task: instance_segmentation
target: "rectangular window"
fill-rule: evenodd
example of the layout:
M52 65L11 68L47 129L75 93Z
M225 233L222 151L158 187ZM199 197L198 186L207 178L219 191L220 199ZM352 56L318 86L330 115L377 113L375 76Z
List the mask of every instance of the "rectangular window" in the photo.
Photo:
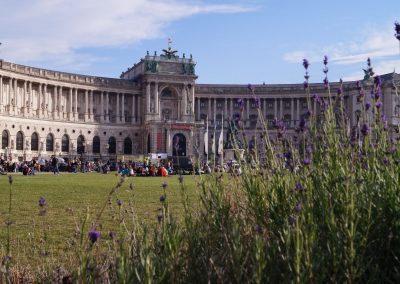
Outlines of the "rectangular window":
M285 105L284 103L285 109L290 109L291 108L291 104L290 101L285 101Z
M307 107L307 102L305 101L302 102L302 107L303 109L307 109L308 105Z
M217 107L218 109L222 109L222 103L217 103Z
M267 106L269 109L273 109L273 103L272 102L268 102L267 105Z
M201 102L200 105L201 108L205 108L205 102Z

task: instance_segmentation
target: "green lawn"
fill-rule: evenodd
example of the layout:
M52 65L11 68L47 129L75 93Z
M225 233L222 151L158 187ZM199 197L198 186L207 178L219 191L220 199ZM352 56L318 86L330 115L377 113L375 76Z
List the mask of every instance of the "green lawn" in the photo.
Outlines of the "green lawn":
M163 193L162 183L167 182L166 191L170 209L173 214L178 217L182 211L181 198L181 187L177 176L163 177L131 177L126 179L122 186L113 194L111 203L107 204L108 193L120 181L120 177L112 173L107 174L93 173L63 173L59 176L47 173L40 173L35 176L24 176L20 174L13 174L11 220L15 222L11 227L12 256L20 261L29 260L34 252L45 243L47 250L56 255L70 247L77 228L89 211L87 231L103 205L107 203L106 208L99 221L101 234L105 237L110 230L118 230L119 224L118 218L120 211L134 209L140 221L150 225L157 223L158 208L160 208L160 197ZM5 255L7 235L6 222L8 217L9 195L9 186L7 176L0 176L0 196L1 200L0 207L0 247L2 255ZM190 199L195 198L198 194L195 184L199 177L189 176L184 176L184 184ZM42 196L47 200L47 213L44 217L39 215L38 199ZM117 199L122 200L122 208L117 207ZM47 232L46 240L42 243L44 232ZM129 189L132 182L133 190Z

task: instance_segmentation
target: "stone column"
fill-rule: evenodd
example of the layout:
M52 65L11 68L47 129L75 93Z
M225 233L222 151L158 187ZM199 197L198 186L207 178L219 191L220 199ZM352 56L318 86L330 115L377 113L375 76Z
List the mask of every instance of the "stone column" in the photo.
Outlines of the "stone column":
M100 94L100 121L102 124L104 121L104 92L101 91Z
M216 124L216 120L217 106L217 100L218 99L214 98L213 111L213 122L214 126Z
M18 80L16 79L14 79L14 106L18 107ZM14 114L18 114L17 110L16 112L14 107L13 107L14 109Z
M93 99L94 93L93 95L93 90L88 91L90 92L90 109L89 111L90 115L90 119L93 123L94 120L94 116L93 103Z
M122 97L121 110L121 117L122 123L125 123L125 95L126 94L122 93Z
M78 90L79 89L75 88L74 97L74 117L75 121L78 121L79 120L78 107Z
M109 123L109 92L107 92L106 95L106 122Z
M291 102L291 120L290 124L292 128L293 127L295 126L294 119L294 100L292 97Z
M228 114L228 100L229 99L225 98L224 107L224 116L227 116ZM224 119L224 126L223 124L222 127L227 127L228 125L227 126L228 121L226 121L226 123Z
M211 98L207 98L208 102L207 117L207 121L210 120L211 114Z
M201 109L201 98L198 98L197 101L198 102L197 105L197 113L196 118L197 116L197 121L200 121Z
M297 101L296 108L296 123L299 123L300 117L300 100L299 98L295 100Z
M0 74L0 113L4 112L3 111L3 78Z
M246 99L246 126L248 126L249 128L250 124L250 99Z
M150 112L150 84L148 81L146 84L146 113L149 114Z
M284 118L283 117L283 99L280 99L280 119Z
M88 90L85 90L85 107L84 116L84 120L86 123L89 119L88 111L89 105Z
M23 116L26 117L27 113L28 102L27 97L28 99L27 92L27 81L24 81L23 92L23 97L22 106L23 112Z
M9 80L8 96L8 101L9 109L9 113L11 110L13 101L12 98L12 90L13 80L11 77Z
M57 107L58 105L57 111L57 115L59 119L63 119L64 115L64 109L63 90L62 86L60 86L59 89L57 103L58 101Z
M42 107L43 102L42 101L42 85L40 82L38 88L38 94L37 92L38 97L37 104L37 117L40 118L40 115Z
M30 115L33 104L32 100L33 96L32 83L30 80L29 84L29 88L28 101L28 115Z
M72 121L73 113L73 90L71 87L69 90L69 101L68 108L69 106L68 113L68 120L71 121Z
M182 99L183 97L182 104L182 113L183 115L187 115L187 107L188 103L187 96L187 86L188 85L184 84L182 90Z
M195 101L195 86L193 85L191 85L191 89L190 90L191 94L192 108L192 113L194 116L194 112L195 106L194 107Z
M265 121L267 114L267 100L265 97L263 100L262 98L263 104L263 108L262 110L263 118Z
M233 100L234 99L230 98L230 116L229 114L230 117L228 118L233 119Z
M120 123L121 121L120 109L119 102L119 93L116 93L116 123Z
M274 102L274 119L278 119L277 106L277 100L275 97Z
M47 97L47 84L44 84L43 89L43 99L42 97L43 101L43 113L44 117L47 117L48 115L48 101L46 95Z
M135 124L136 120L136 96L134 95L132 95L132 102L131 117L131 124Z
M159 89L158 82L155 82L154 97L154 105L155 113L158 114L159 114Z
M58 118L58 114L57 116L59 106L58 105L58 87L56 86L54 86L53 101L53 117L54 119Z

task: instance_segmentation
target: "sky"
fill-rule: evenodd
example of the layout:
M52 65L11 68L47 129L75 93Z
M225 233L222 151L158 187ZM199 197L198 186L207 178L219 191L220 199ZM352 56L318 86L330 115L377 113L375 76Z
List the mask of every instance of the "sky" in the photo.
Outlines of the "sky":
M145 56L147 51L160 54L162 49L167 47L168 38L172 38L172 46L180 56L192 54L196 63L197 83L224 84L255 84L302 83L304 72L301 59L306 58L310 61L310 82L322 82L324 77L322 60L325 54L329 59L329 81L362 79L367 57L371 58L373 68L377 74L400 72L400 43L394 36L394 21L400 21L400 0L382 0L378 1L364 0L318 0L249 0L245 1L225 0L33 0L0 0L0 43L0 58L15 63L54 70L89 75L118 78L121 73Z

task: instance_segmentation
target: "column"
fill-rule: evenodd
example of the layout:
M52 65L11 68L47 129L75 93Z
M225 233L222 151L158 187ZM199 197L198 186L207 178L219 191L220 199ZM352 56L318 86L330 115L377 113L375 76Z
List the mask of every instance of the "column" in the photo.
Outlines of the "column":
M159 114L159 89L158 82L155 82L154 97L154 103L155 113Z
M58 118L58 108L59 110L58 102L58 87L56 86L54 86L53 99L53 107L52 109L53 113L53 117L54 119Z
M182 113L183 115L187 115L187 107L188 103L187 96L187 87L184 83L182 91L183 104L182 107L183 108Z
M284 118L283 117L283 100L281 97L280 102L280 119Z
M195 105L194 107L195 101L195 86L193 85L191 85L191 91L190 89L191 93L192 109L191 109L193 116L194 114Z
M150 112L150 84L148 81L146 84L146 113L149 114Z
M197 116L197 121L200 121L201 109L201 98L198 98L197 101L198 102L197 105L197 114L196 118Z
M262 98L263 104L262 112L263 114L263 118L265 121L267 114L267 100L265 97L263 100Z
M230 111L229 115L230 113L229 118L232 119L233 119L233 100L234 99L230 98Z
M211 98L207 98L208 102L207 117L207 121L209 121L211 117Z
M300 118L300 100L299 98L295 100L297 101L296 108L296 119L297 123L299 122Z
M94 121L93 105L93 90L88 91L90 92L90 107L89 112L91 122L92 121Z
M30 114L32 106L33 106L32 100L33 96L32 83L30 80L29 84L29 88L28 101L28 114Z
M132 102L131 117L131 124L135 124L136 120L136 96L134 95L132 95Z
M28 102L27 97L28 99L27 90L27 81L24 81L23 94L23 106L22 104L23 110L23 116L26 117L28 106Z
M107 92L106 95L106 122L109 123L109 92Z
M84 119L85 122L88 121L89 116L88 115L89 101L88 94L88 90L85 90L85 104Z
M0 113L4 112L3 111L3 78L0 74Z
M120 123L121 119L120 111L119 100L119 93L116 93L116 123Z
M218 99L214 98L213 111L213 122L214 126L216 124L216 120L217 106L217 100Z
M14 106L18 106L18 80L16 79L14 79ZM13 106L14 110L15 111L15 109ZM17 113L13 113L15 114Z
M246 126L249 127L250 125L250 99L246 99Z
M292 97L291 102L291 120L290 124L292 128L293 127L295 126L294 117L294 100Z
M78 121L79 117L78 110L78 89L75 88L74 97L74 120L77 121Z
M274 102L274 119L278 119L277 106L277 100L275 97Z
M103 123L104 121L104 92L100 92L100 113L99 111L100 115L100 122Z
M43 97L42 100L43 98L43 104L42 113L46 118L48 115L48 101L46 97L47 95L47 84L44 84L43 89L43 94L42 92Z
M62 119L64 115L64 109L63 94L63 90L61 85L59 88L57 103L58 101L57 107L58 105L57 112L57 116Z
M224 116L227 116L228 114L228 100L229 99L225 98L224 107ZM224 120L224 125L221 126L223 127L227 127L228 125L227 126L228 121L225 122L225 118Z
M73 91L71 87L69 90L69 101L68 108L69 106L68 113L68 120L70 120L71 122L73 115Z
M43 102L42 101L42 85L43 84L39 83L38 89L38 93L37 110L37 117L40 118L40 114L42 107Z
M122 123L125 123L125 106L124 108L125 104L125 95L126 94L122 93L122 97L121 110L121 117Z

